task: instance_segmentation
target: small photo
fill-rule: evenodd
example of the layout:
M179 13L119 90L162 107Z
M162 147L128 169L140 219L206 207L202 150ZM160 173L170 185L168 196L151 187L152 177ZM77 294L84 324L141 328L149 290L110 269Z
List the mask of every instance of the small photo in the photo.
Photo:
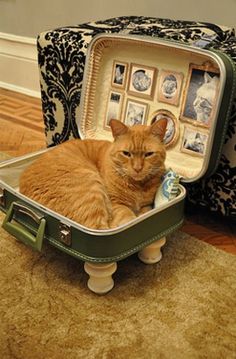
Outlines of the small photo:
M125 124L129 126L132 126L138 124L144 124L147 116L148 106L147 104L138 101L128 100L127 100L125 113L124 120Z
M118 62L119 61L114 61L113 63L113 67L111 85L114 87L118 87L122 89L124 89L126 84L128 67L128 63Z
M206 72L206 67L202 66L194 65L190 65L188 82L187 84L183 106L181 113L181 119L190 122L195 125L201 125L199 126L209 127L211 123L212 119L214 115L214 110L216 103L218 93L219 83L219 75L216 71L207 70Z
M121 93L112 91L109 94L107 105L106 115L105 120L105 126L104 124L105 129L111 130L110 129L109 123L111 119L115 119L120 120L121 114L122 104L123 100L123 96Z
M185 127L183 137L182 147L181 150L182 152L186 152L193 155L204 156L206 151L207 143L208 139L208 135L197 130L193 129L189 127Z
M158 86L158 101L166 103L177 106L179 105L179 103L181 91L183 79L183 74L178 72L162 70L160 74Z
M176 118L170 111L164 110L159 110L153 114L151 118L151 124L161 119L166 118L167 120L167 126L165 134L163 141L166 147L173 146L171 145L175 144L179 136L179 128L178 123Z
M132 95L137 96L144 98L149 98L149 99L153 98L157 73L157 69L152 67L145 66L136 64L131 64L130 76L129 81L128 93Z

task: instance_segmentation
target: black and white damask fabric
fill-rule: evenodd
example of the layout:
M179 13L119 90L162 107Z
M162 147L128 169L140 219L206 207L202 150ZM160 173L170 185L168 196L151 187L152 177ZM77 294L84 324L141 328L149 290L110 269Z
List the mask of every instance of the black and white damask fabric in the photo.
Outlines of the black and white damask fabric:
M203 46L207 48L213 48L225 52L236 62L236 42L235 33L233 29L208 23L185 21L178 21L148 17L120 17L73 26L60 28L40 34L38 38L38 60L40 71L41 91L43 112L48 146L54 146L73 137L79 137L76 120L78 116L85 62L88 45L94 36L100 33L117 33L143 35L173 40L195 46ZM215 174L209 178L188 186L188 197L190 201L199 204L236 219L236 97L235 97L225 142L220 162Z

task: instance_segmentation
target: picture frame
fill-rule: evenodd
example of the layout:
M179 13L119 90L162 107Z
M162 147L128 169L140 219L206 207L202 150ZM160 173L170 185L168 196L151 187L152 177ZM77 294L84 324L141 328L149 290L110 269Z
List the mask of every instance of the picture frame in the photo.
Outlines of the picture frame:
M164 109L160 109L153 113L151 117L151 124L161 119L166 118L167 120L167 125L165 135L163 139L163 144L167 147L173 146L177 141L179 137L179 124L176 117L175 117L173 113L169 111Z
M121 89L125 89L127 80L128 70L128 63L116 60L114 60L113 63L112 75L111 82L111 86L114 87Z
M108 130L110 130L110 128L109 123L111 119L114 119L121 120L121 116L123 101L123 94L119 92L111 90L109 93L106 109L106 114L104 124L104 128Z
M156 84L157 72L158 72L157 68L139 64L131 63L130 68L130 72L128 86L128 94L146 99L153 99Z
M124 123L129 126L132 126L136 124L145 124L147 118L148 110L148 104L143 102L138 101L129 99L127 99L124 115Z
M181 152L184 152L190 154L190 155L199 156L203 157L205 155L207 146L208 137L209 137L207 133L200 131L196 128L185 126L184 128L182 144L181 145Z
M169 70L161 70L159 76L157 95L157 101L177 106L179 105L182 86L184 76L183 73Z
M190 64L189 69L188 78L184 95L182 107L180 117L181 120L189 122L193 125L197 126L201 126L209 128L211 124L212 120L214 116L219 86L219 72L212 66L208 64L202 65Z

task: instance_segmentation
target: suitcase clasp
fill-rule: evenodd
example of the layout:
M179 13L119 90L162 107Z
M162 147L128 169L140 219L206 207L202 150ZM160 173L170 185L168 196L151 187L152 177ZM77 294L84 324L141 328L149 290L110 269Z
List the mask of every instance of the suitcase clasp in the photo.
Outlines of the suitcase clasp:
M71 227L66 224L61 222L59 225L59 232L60 230L59 237L59 241L68 246L71 246Z
M5 208L6 203L5 198L4 188L1 188L0 186L0 206L4 208Z

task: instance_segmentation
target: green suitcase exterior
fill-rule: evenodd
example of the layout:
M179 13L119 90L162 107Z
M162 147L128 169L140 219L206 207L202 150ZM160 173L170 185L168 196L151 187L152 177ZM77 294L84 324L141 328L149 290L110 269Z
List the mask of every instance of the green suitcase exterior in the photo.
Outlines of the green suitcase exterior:
M47 241L54 246L67 253L75 257L84 261L95 262L111 262L120 260L134 253L139 251L146 246L177 229L182 225L184 216L184 204L185 190L183 186L180 186L180 195L176 198L171 207L168 205L164 206L162 210L154 210L159 214L153 216L153 213L148 213L144 216L137 219L131 223L119 228L105 231L93 230L84 227L40 205L18 193L10 182L6 177L13 178L22 164L26 164L35 157L31 155L29 159L27 156L0 164L0 172L5 178L5 182L0 182L1 189L0 206L1 210L7 213L2 227L25 244L37 250L42 250L43 241ZM38 153L34 156L36 157L41 154ZM8 172L7 176L2 172Z

